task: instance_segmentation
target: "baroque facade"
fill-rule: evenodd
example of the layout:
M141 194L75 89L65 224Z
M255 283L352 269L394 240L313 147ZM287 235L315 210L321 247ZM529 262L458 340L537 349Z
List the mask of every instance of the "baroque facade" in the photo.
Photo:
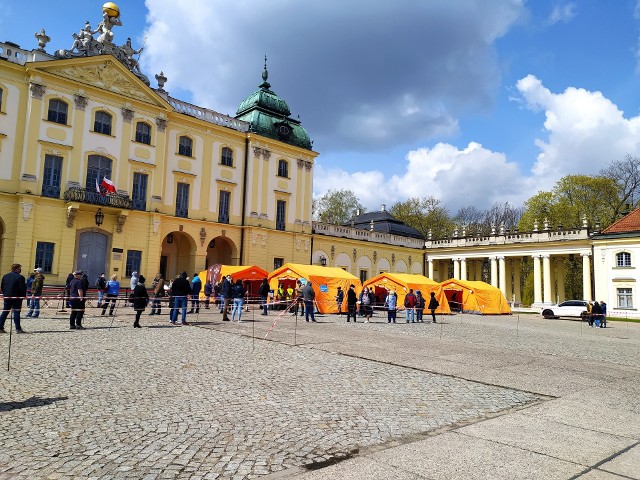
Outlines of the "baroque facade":
M316 225L321 234L312 234L313 169L317 153L300 121L293 118L286 102L272 91L265 64L259 89L240 102L235 118L173 98L164 88L167 79L160 71L157 88L152 88L133 59L130 41L118 48L110 39L92 38L88 24L71 50L58 50L53 56L44 50L49 39L43 31L36 35L40 48L29 51L11 43L0 43L0 156L0 268L5 272L13 262L44 268L47 284L63 284L70 271L81 268L92 278L103 272L127 278L136 270L152 276L158 270L169 278L184 270L191 274L215 263L255 265L270 271L287 262L338 265L365 279L386 270L422 273L424 241L382 232L364 232L359 228ZM111 183L115 192L106 194Z

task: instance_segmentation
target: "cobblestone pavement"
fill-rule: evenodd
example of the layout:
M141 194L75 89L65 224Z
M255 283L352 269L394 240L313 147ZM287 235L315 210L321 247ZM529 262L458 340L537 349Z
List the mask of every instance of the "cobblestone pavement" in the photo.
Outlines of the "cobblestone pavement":
M250 337L264 338L276 317L245 315L246 323L221 323L218 313L189 317L196 325L185 327L169 327L167 317L143 317L143 329L131 329L132 315L118 316L111 329L109 318L88 316L85 331L69 331L66 317L47 317L22 323L30 334L12 336L10 372L5 369L10 335L0 335L0 446L0 478L255 478L294 467L327 465L363 448L401 442L441 428L473 422L510 409L541 401L536 394L426 372L418 368L361 358L354 354L337 354L322 348L334 338L347 339L352 331L361 334L360 347L384 346L388 337L380 329L396 328L391 334L402 339L436 332L434 325L389 326L385 324L343 325L338 317L326 316L317 324L294 323L291 317L281 317L266 342Z

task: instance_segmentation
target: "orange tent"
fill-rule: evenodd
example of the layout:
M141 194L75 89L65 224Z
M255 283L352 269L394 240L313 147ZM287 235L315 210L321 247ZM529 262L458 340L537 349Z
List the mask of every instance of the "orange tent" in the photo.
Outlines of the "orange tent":
M465 281L454 279L450 279L441 283L442 289L452 309L456 310L460 306L463 312L482 314L511 314L510 308L503 294L498 288L484 282L478 281Z
M395 291L398 296L398 309L402 309L404 304L404 299L410 288L415 292L420 291L425 300L425 310L428 305L430 297L430 293L434 292L436 298L440 304L436 312L443 314L449 314L451 311L445 295L441 288L440 284L422 275L398 273L382 273L364 282L364 286L374 289L374 294L379 304L383 303L386 296L389 291Z
M358 278L346 271L340 268L327 267L321 266L286 263L286 264L270 273L268 278L271 289L277 292L279 284L282 284L285 292L290 285L294 288L298 279L302 279L312 282L312 287L315 293L315 297L319 312L324 313L338 313L336 300L337 288L339 285L345 293L345 299L344 303L346 306L346 293L352 283L358 290L361 284Z
M249 297L258 297L259 286L264 278L268 278L268 272L257 266L234 266L215 264L206 270L199 273L199 277L203 283L203 288L200 294L200 298L204 299L204 284L208 279L214 285L225 276L231 275L233 281L242 280L246 291Z

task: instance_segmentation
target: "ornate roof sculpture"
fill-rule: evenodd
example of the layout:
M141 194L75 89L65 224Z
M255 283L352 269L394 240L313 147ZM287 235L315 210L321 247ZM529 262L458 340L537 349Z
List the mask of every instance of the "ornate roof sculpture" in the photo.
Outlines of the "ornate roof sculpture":
M140 70L138 59L133 56L138 55L144 50L144 45L137 50L132 47L130 37L123 46L118 46L113 43L114 34L111 29L116 26L122 26L119 7L114 2L106 2L102 8L102 20L94 31L88 21L78 34L73 33L74 42L69 50L59 50L55 52L55 58L70 58L110 54L114 56L147 85L151 85L149 79ZM94 38L95 33L99 33L98 37Z
M302 127L301 122L290 117L291 113L287 103L270 89L271 85L267 82L268 74L265 55L265 63L262 75L263 83L259 85L259 89L246 98L239 106L236 113L236 118L251 123L250 131L286 143L310 150L312 149L312 143L306 130Z

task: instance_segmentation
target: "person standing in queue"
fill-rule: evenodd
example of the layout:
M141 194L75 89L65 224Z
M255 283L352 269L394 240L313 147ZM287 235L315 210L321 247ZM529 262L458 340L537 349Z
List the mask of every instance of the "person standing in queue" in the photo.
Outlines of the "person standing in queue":
M105 316L107 308L110 304L109 312L109 316L113 316L116 303L120 288L120 284L117 279L117 275L115 273L108 282L107 280L105 295L102 306L102 311L101 315Z
M186 318L188 297L191 292L191 287L189 281L188 281L186 272L182 272L180 276L174 280L171 289L174 299L174 307L171 313L171 324L177 324L178 310L182 307L182 325L187 325Z
M262 315L267 315L268 305L267 301L270 289L267 278L264 278L259 288L259 294L261 298L262 305L261 305L263 310Z
M73 272L74 277L70 284L69 291L71 305L70 324L70 329L83 330L86 328L82 326L82 320L85 312L86 292L84 285L83 277L84 273L80 270Z
M305 307L305 321L309 322L309 316L311 317L311 321L315 323L316 321L314 315L314 307L315 293L312 287L312 282L308 281L302 289L303 298Z
M142 312L144 311L149 301L149 296L145 284L145 278L141 273L138 278L138 282L133 292L133 307L136 313L135 320L133 326L135 328L141 328L139 323Z
M20 264L12 264L11 271L3 276L1 281L0 288L2 290L4 305L3 311L0 315L0 333L5 333L4 329L4 325L10 311L13 311L13 320L17 333L25 333L21 326L20 319L20 311L22 306L22 302L26 295L26 283L25 279L21 274L22 269Z
M436 324L436 317L435 312L438 307L439 307L439 303L435 296L435 292L431 292L430 295L430 300L427 308L431 311L432 318L432 322Z
M355 292L355 285L351 284L347 293L347 322L350 322L350 317L353 316L354 324L356 321L356 312L357 296Z
M32 285L32 296L31 301L28 312L26 316L33 318L38 318L40 311L40 300L41 300L44 282L43 269L39 267L35 269L35 276L34 281Z
M385 305L387 309L388 319L388 323L396 323L397 305L397 295L395 291L389 291L389 292L385 300Z

